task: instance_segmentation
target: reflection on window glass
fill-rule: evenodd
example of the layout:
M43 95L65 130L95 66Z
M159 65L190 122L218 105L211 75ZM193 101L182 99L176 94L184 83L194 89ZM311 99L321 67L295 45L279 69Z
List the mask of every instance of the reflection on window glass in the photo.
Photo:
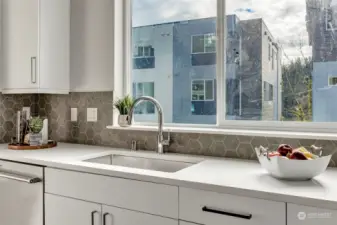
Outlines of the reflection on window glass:
M226 36L225 45L226 49L224 82L226 95L224 101L226 110L224 120L234 120L328 122L337 122L337 105L326 100L336 98L337 91L334 77L337 73L337 0L331 0L250 0L252 1L238 0L234 1L226 1ZM153 82L159 91L155 96L163 105L166 123L193 123L216 124L216 64L216 29L216 0L179 1L175 0L133 0L133 15L132 45L143 48L135 49L132 75L134 83ZM155 116L146 118L146 121L156 121ZM145 57L136 62L137 57ZM212 84L207 80L213 80Z
M329 78L334 76L337 72L337 0L299 0L295 1L281 0L277 1L269 0L253 0L249 3L239 0L237 1L226 1L227 29L232 31L227 33L226 95L226 120L261 120L317 122L337 122L336 105L330 103L326 100L337 97L337 90L333 87L328 87L334 84L334 80ZM228 57L234 48L239 50L240 63L235 63L234 59Z
M205 52L207 53L211 53L216 51L216 38L215 34L206 34L204 39L205 41Z
M211 53L216 52L216 36L213 32L212 34L204 34L200 35L192 36L192 53L196 53L194 54L201 53Z
M142 53L143 58L133 58L132 82L137 83L145 83L152 82L156 90L155 97L162 105L164 114L164 123L216 124L216 97L213 84L216 79L216 22L217 0L209 0L182 1L174 0L133 0L132 5L132 46L143 46ZM135 121L146 122L156 122L158 118L155 111L153 109L154 114L144 114L152 110L143 108L140 112L144 113L135 115ZM154 90L145 86L143 85L144 90ZM155 55L145 46L150 46ZM145 93L149 95L152 93Z
M141 83L135 83L133 84L133 88L134 98L138 98L142 96L148 96L153 97L155 96L154 91L154 83L152 82L143 82ZM138 104L135 109L135 114L153 114L155 113L155 109L153 104L150 102L142 102Z

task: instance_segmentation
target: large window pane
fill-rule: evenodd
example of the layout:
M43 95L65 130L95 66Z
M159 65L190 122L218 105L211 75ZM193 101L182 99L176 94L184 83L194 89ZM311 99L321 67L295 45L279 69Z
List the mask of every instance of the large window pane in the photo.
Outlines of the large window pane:
M204 53L205 43L204 39L204 35L196 35L198 36L193 36L192 39L192 53Z
M248 2L243 0L226 1L227 29L226 66L227 70L226 75L227 93L226 100L226 120L261 120L317 122L337 122L337 105L328 100L337 98L337 86L334 78L337 77L337 0L298 0L294 1L286 0L253 0Z
M216 124L216 97L213 83L216 79L216 22L217 0L185 0L181 1L175 0L133 0L132 5L132 43L134 51L132 77L133 87L141 87L143 91L133 90L134 97L139 97L140 94L154 96L161 104L163 108L165 124L166 123ZM152 103L139 105L135 120L139 122L156 122L158 117Z

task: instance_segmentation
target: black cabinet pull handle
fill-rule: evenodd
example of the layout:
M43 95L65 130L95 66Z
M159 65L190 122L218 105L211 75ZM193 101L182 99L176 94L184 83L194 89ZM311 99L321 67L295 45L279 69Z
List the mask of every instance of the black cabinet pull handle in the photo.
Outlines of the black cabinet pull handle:
M96 211L92 211L91 214L91 225L95 225L95 214L100 212Z
M107 225L106 222L106 217L109 216L113 216L109 213L104 213L103 216L103 225ZM111 222L112 224L114 223L112 222Z
M202 211L212 213L224 215L234 217L250 220L252 218L252 214L245 214L247 215L233 213L231 212L227 212L215 209L209 208L205 206L202 209Z

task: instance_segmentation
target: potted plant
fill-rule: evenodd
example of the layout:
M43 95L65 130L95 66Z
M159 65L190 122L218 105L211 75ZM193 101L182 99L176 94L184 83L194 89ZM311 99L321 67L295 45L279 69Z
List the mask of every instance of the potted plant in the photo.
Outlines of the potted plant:
M43 119L39 117L32 117L29 121L29 132L30 130L29 137L29 144L32 146L36 146L41 144L42 140L42 135L41 131L43 128Z
M126 96L117 100L113 103L114 107L119 111L118 122L119 126L123 127L127 127L129 126L128 121L128 114L133 104L134 100L130 96Z

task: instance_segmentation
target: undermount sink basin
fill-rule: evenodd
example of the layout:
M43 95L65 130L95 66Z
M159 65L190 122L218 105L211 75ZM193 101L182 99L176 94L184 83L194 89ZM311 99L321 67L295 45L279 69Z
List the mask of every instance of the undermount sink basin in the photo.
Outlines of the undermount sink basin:
M135 168L142 169L158 171L167 172L173 173L193 165L195 163L176 161L166 160L162 159L148 158L133 156L127 156L115 154L109 154L111 155L107 155L90 159L84 160L86 162L96 163L103 164L119 166Z

